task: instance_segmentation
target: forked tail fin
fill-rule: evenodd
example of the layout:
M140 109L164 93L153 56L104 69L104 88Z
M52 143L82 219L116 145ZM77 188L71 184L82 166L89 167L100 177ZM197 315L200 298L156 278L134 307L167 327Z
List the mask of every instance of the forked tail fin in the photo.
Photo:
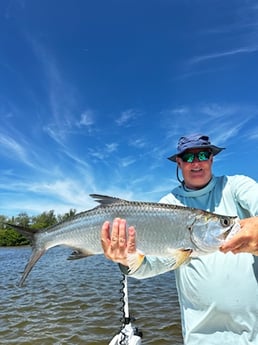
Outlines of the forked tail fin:
M11 227L20 233L24 236L31 242L32 248L33 250L29 261L26 266L21 279L19 283L19 287L21 287L29 274L33 267L43 254L44 254L46 250L47 249L38 247L36 243L36 234L40 231L37 229L32 229L13 224L9 223L4 223L7 225Z
M27 277L31 271L33 267L40 258L45 252L47 250L43 249L34 248L32 252L32 254L28 263L27 264L23 273L21 279L19 283L19 287L22 287Z

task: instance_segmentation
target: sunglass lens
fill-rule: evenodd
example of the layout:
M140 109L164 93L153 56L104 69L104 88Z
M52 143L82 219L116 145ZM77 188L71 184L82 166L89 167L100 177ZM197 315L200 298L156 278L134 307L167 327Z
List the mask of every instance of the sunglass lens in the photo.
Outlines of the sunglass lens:
M201 161L205 161L209 159L211 154L209 151L201 151L203 152L199 152L198 155L198 160Z
M192 163L194 159L195 155L194 153L186 152L188 153L184 153L182 157L181 157L184 162Z
M210 158L211 154L211 152L209 151L201 151L197 153L188 152L184 153L181 157L184 162L191 163L194 161L194 160L196 156L199 161L206 161Z

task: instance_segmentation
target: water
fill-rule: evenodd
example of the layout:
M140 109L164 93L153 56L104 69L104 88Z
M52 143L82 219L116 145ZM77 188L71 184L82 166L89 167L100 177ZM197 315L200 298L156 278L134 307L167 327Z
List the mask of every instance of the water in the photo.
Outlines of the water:
M35 266L22 289L17 286L20 277L31 251L30 246L20 248L0 248L0 260L1 264L0 275L0 344L17 345L103 345L108 344L114 335L119 332L121 325L120 320L122 316L120 296L120 281L122 276L117 264L110 262L100 255L74 261L66 261L67 256L72 252L68 249L55 248L48 251ZM129 299L130 314L136 319L133 324L143 332L142 345L182 345L180 317L173 271L169 273L144 280L128 279Z

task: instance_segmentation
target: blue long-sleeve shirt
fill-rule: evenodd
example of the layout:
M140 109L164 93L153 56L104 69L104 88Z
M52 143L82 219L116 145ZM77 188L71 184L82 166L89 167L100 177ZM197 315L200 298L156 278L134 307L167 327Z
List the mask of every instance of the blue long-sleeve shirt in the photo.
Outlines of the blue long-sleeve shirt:
M243 253L235 255L231 253L224 254L220 252L190 259L190 263L181 266L175 271L178 294L181 311L182 329L185 345L239 345L258 344L258 257L247 253ZM197 208L224 215L235 216L242 218L258 215L258 184L253 180L245 176L229 176L213 177L207 186L199 190L188 190L181 185L162 198L160 202L172 204L178 204ZM145 278L166 272L169 266L165 264L166 259L150 256L146 256L142 266L132 275L137 278Z

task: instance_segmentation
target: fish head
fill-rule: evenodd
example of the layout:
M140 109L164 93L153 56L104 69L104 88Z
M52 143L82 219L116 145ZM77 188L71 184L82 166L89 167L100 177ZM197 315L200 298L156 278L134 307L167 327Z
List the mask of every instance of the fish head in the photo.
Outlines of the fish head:
M201 252L207 252L207 253L216 251L225 241L231 237L240 230L240 226L237 217L234 217L219 215L203 211L201 211L195 218L193 223L189 229L191 233L191 240L195 246L195 250Z

